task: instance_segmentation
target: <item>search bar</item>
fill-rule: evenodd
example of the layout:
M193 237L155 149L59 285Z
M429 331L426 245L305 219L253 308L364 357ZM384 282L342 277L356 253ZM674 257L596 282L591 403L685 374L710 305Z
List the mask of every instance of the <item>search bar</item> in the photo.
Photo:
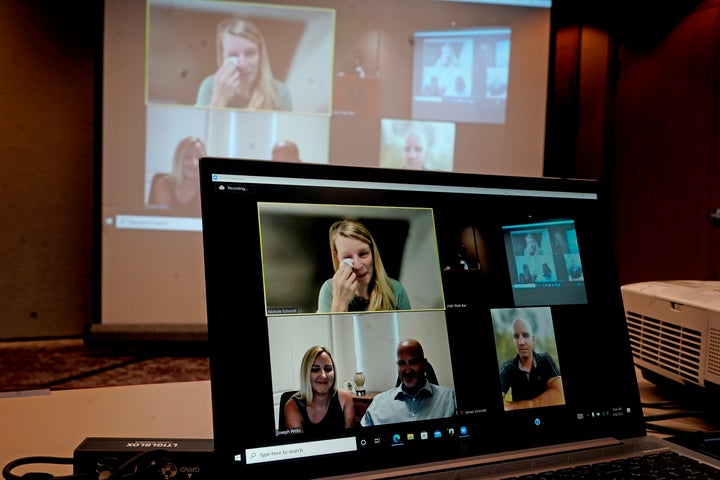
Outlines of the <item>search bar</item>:
M252 464L284 460L288 460L327 454L348 452L357 450L357 446L355 437L347 437L328 440L279 445L274 446L246 449L246 459L247 464Z
M115 224L116 228L121 229L156 230L189 231L202 231L202 222L200 218L192 217L148 216L150 215L117 215L115 218Z

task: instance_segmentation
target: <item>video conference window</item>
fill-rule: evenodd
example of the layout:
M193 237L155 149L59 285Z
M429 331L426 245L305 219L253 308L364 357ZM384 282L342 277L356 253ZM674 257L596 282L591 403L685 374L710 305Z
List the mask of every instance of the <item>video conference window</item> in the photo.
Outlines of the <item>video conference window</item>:
M418 32L414 35L415 47L413 74L413 118L429 120L450 120L466 122L504 124L508 92L511 38L511 28L476 28L478 29L423 32Z
M440 122L381 119L381 139L380 166L387 168L400 168L414 170L453 171L453 165L455 138L455 124L451 122Z
M587 303L587 299L580 253L574 221L567 219L533 224L503 226L504 236L509 269L512 282L514 300L518 306L538 305L577 304Z
M242 2L172 1L172 15L167 14L168 4L162 0L151 0L149 4L147 104L183 105L204 108L219 108L286 111L330 114L334 32L334 11L330 9L296 7ZM317 84L304 85L301 96L288 86L294 83L294 77L304 77L310 71Z
M444 311L415 311L411 312L378 312L356 315L270 316L268 320L273 389L276 393L276 434L280 436L297 435L322 437L341 435L349 429L453 417L456 413L455 384L452 370L448 336Z
M148 7L147 61L145 140L145 203L149 208L166 210L170 214L198 217L200 213L197 174L198 159L204 155L300 162L304 159L327 158L331 112L335 15L332 9L295 7L239 2L175 1L149 0Z
M558 351L553 327L551 310L548 306L539 308L495 309L491 310L500 378L501 394L505 411L552 406L565 404L565 398L558 358Z
M273 203L258 203L267 313L274 315L444 309L444 302L433 216L430 209L411 208Z

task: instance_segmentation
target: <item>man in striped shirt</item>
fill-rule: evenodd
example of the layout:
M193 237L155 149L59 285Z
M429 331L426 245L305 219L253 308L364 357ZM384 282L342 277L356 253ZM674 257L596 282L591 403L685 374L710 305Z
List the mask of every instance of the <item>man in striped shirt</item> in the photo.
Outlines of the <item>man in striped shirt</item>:
M456 411L455 391L450 388L433 384L428 381L426 375L428 363L421 345L416 339L405 339L398 344L396 365L401 382L399 386L378 394L373 400L361 420L361 426L368 426L449 417L455 415Z

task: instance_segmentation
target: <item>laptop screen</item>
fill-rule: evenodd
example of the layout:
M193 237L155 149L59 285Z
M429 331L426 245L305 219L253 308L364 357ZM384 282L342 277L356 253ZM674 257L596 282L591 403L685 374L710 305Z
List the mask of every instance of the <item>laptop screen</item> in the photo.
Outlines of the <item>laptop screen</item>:
M606 200L598 183L591 181L509 177L212 158L200 162L204 249L215 445L223 470L252 477L288 472L298 479L447 467L447 461L465 462L480 457L490 461L521 450L644 433L637 384L626 331L619 283L616 275Z

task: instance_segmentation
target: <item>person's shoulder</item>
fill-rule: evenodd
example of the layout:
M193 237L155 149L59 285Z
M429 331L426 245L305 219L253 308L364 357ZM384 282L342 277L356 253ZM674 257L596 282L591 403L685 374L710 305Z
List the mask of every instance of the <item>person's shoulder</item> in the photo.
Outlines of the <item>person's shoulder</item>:
M510 369L514 367L515 361L515 357L512 358L504 361L503 361L500 366L500 372L502 372Z
M450 387L449 387L442 385L434 384L430 384L435 388L441 390L450 391L454 390Z
M211 85L214 81L214 74L210 74L203 79L200 85L201 87L202 88L208 85L208 84Z
M304 407L304 404L301 399L295 396L290 396L292 397L288 398L284 406L285 410L289 409L292 410L299 411L301 406Z
M353 396L351 392L347 390L342 389L338 389L337 392L338 397L341 401L348 400L352 401Z
M433 384L429 382L428 383L433 394L447 394L454 393L454 389L450 388L450 387L434 384Z
M278 93L281 97L290 95L289 94L289 89L286 83L274 78L273 80L273 84Z
M276 91L278 95L279 101L278 109L283 110L292 110L292 101L289 88L285 83L280 81L276 79L273 79L273 84Z
M174 177L170 174L162 172L158 172L153 175L151 184L155 184L159 182L172 182L174 181Z
M398 391L400 391L400 387L394 387L387 390L383 391L379 393L373 398L373 402L376 400L390 399L394 398L397 394Z
M397 388L393 388L388 390L382 391L376 394L375 395L368 406L367 411L374 412L380 409L386 408L393 401L395 396L393 392Z
M405 291L405 289L403 285L399 280L392 278L388 277L388 280L393 290L398 291Z
M535 352L536 357L536 361L539 362L545 362L550 364L554 366L556 365L555 361L552 355L548 352L539 352L541 353Z
M150 189L151 193L151 197L156 194L167 191L168 190L174 188L176 182L175 177L170 174L166 173L159 172L154 174L151 181L151 185Z
M197 96L196 101L196 106L209 106L210 100L212 95L214 80L214 74L205 77L200 84L198 88Z
M547 352L535 352L535 355L537 359L550 361L554 361L551 354Z

